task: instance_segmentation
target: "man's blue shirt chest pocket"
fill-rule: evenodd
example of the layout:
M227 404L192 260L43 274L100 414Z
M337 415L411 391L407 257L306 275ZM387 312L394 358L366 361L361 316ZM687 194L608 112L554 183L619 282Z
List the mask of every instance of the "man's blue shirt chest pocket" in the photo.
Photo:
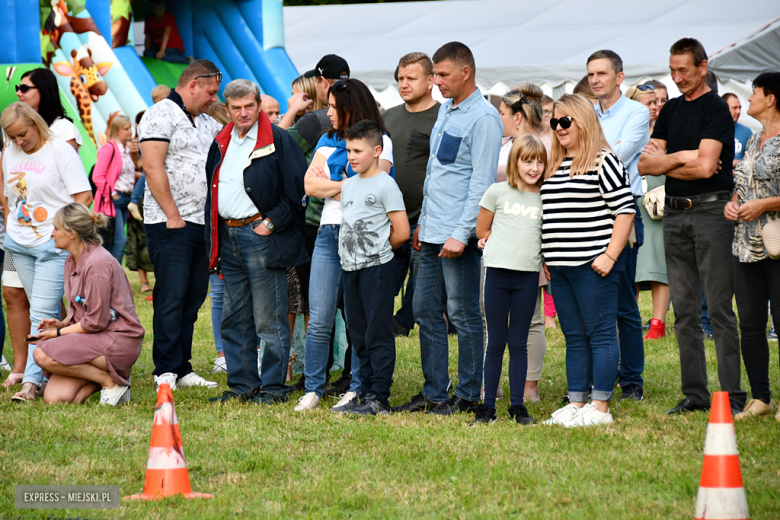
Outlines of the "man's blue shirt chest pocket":
M454 163L457 158L463 137L452 135L448 131L443 131L438 151L436 156L438 160L442 165L446 165Z

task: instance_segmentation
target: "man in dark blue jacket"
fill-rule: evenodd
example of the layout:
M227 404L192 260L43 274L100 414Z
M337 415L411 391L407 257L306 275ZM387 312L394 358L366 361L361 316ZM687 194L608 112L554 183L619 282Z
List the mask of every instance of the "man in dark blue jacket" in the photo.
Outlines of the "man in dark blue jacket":
M306 162L300 147L287 132L271 124L266 114L260 110L260 90L255 84L247 80L233 80L224 90L225 102L232 121L217 136L209 152L206 167L209 188L206 204L206 239L211 270L221 270L225 283L222 332L227 368L229 390L220 397L209 399L216 402L236 399L265 404L275 404L287 400L285 384L290 346L290 332L288 320L286 269L309 261L304 245L304 223L306 204L304 185ZM260 377L257 371L257 336L266 342Z

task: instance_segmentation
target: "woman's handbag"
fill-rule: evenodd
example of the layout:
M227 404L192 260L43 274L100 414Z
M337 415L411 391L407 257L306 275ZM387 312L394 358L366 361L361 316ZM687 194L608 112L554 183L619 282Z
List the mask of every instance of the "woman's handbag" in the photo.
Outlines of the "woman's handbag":
M642 177L643 199L643 204L651 219L654 220L659 220L663 218L664 211L665 191L665 186L663 185L648 191L648 184L645 176Z
M762 228L760 216L756 220L759 232L762 238L767 255L773 260L780 259L780 219L770 220ZM754 162L757 146L748 157L750 168L750 176L749 183L754 192L754 196L757 200L759 198L755 189L753 177Z

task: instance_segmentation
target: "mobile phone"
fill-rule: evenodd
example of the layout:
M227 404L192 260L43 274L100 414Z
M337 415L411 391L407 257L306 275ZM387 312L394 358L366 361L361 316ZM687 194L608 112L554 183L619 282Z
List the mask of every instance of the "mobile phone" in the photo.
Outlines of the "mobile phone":
M28 342L35 342L43 338L40 336L32 336L34 337L29 337L25 338L25 341Z

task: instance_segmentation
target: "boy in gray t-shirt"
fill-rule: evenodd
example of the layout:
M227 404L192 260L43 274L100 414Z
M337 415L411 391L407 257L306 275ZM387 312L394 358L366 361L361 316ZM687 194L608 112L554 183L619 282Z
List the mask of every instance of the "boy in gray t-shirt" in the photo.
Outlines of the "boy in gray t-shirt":
M349 161L355 174L342 185L341 199L342 221L339 237L339 253L344 274L343 283L347 322L355 351L360 364L359 368L362 396L360 405L346 412L362 415L390 414L389 398L396 355L392 324L398 268L393 259L393 250L409 239L410 231L402 194L395 181L379 168L378 161L382 151L383 133L376 123L366 120L353 125L346 133Z

